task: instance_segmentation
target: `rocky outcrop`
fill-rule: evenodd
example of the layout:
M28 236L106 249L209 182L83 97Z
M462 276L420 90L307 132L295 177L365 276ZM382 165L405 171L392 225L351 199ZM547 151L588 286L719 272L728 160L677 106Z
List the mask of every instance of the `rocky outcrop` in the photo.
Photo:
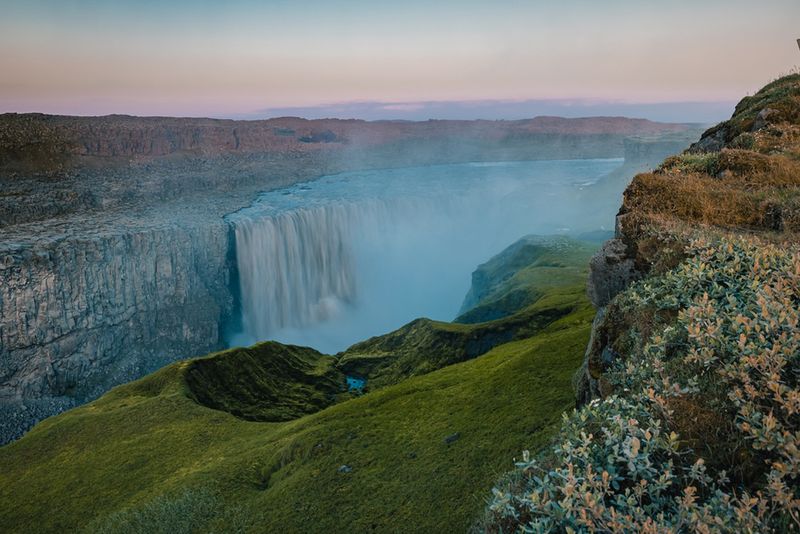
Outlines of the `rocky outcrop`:
M590 260L590 268L587 286L587 293L592 303L598 310L592 325L591 337L584 356L584 361L575 378L576 402L579 407L603 395L603 383L598 368L613 362L615 356L605 330L606 314L606 307L616 295L625 289L634 281L642 277L643 273L636 267L635 257L623 239L618 226L618 235L613 239L606 241L601 248Z
M594 306L600 309L606 306L614 296L627 287L631 282L640 276L635 267L634 260L628 253L627 247L623 240L616 238L605 242L601 248L592 258L590 262L590 271L587 288L588 294Z
M798 132L800 121L800 76L795 74L774 81L754 95L741 99L730 119L707 130L683 153L670 157L653 171L637 175L626 190L616 220L615 239L608 241L591 261L588 292L598 311L582 366L575 379L578 406L609 393L604 386L603 374L627 349L625 337L632 328L645 329L649 326L631 323L654 321L654 317L633 319L615 305L614 297L636 280L671 270L685 259L685 246L692 238L725 233L747 233L769 240L795 240L800 227L799 210L794 196L800 174Z

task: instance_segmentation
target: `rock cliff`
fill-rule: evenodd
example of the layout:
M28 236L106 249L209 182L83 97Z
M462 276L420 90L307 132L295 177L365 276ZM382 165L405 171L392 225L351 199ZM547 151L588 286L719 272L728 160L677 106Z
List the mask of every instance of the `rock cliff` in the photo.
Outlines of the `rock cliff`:
M204 221L197 225L151 227L128 233L119 227L108 231L82 233L54 239L3 242L0 246L0 394L0 436L10 440L25 430L32 422L55 411L96 397L116 384L127 382L188 354L206 353L221 348L220 329L232 312L232 295L228 288L228 227L220 221L215 224Z

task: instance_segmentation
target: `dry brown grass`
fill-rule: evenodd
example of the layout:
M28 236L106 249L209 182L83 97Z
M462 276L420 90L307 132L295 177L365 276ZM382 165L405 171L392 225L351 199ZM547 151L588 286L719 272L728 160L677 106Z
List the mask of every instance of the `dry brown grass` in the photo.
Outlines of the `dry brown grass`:
M793 74L769 84L757 94L740 102L732 119L709 131L726 132L726 147L718 152L687 152L667 159L655 172L637 175L626 192L622 208L624 233L633 240L639 240L656 228L657 233L675 226L705 227L749 233L777 233L794 240L800 232L800 74Z
M800 232L800 159L794 150L772 155L741 149L726 149L718 153L706 154L685 154L671 158L657 171L638 175L625 193L623 213L637 214L640 219L654 220L673 219L689 223L753 231Z

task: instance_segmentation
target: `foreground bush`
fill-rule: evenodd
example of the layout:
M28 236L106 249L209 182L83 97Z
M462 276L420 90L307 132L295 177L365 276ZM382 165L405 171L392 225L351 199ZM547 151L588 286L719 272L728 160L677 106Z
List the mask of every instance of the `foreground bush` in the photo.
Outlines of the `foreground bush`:
M800 254L797 247L779 247L738 239L693 242L686 252L691 259L662 276L636 283L613 302L608 313L624 316L629 329L620 335L627 349L607 377L615 393L567 416L551 453L532 460L526 451L515 472L494 489L483 529L493 532L791 532L800 528L800 365Z

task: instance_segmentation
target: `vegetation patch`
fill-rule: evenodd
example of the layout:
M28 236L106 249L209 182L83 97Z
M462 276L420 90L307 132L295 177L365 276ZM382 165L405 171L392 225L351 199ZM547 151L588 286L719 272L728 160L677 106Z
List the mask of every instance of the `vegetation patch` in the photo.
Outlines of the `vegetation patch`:
M93 522L87 530L96 534L190 534L198 532L240 534L251 530L254 526L251 520L237 506L226 507L221 497L205 490L187 490L177 494L165 494L151 500L139 507L114 513Z
M694 226L698 224L748 232L794 234L800 233L800 75L795 74L775 81L753 96L742 100L731 119L707 131L701 140L685 153L668 158L655 172L637 175L625 194L621 213L624 217L625 232L629 237L645 235L650 227L664 228L676 222Z
M595 245L562 237L526 236L477 268L473 274L472 287L466 297L459 316L455 321L459 323L479 323L507 317L533 304L543 295L543 291L554 286L578 284L586 279L588 260L597 249Z
M640 278L612 300L597 320L587 364L588 375L596 382L596 398L566 418L550 450L539 454L524 453L515 470L498 483L479 529L491 532L784 532L800 530L800 248L797 243L800 182L800 75L781 78L740 103L732 119L708 131L691 151L669 159L655 172L638 175L626 192L617 235L624 242Z
M479 267L473 275L473 285L465 301L465 310L454 324L420 318L393 332L355 344L340 355L338 366L344 373L367 378L367 389L398 383L408 377L421 375L449 365L477 357L502 344L531 337L552 323L578 309L584 301L584 284L588 271L588 261L597 245L559 237L527 236Z
M632 320L628 338L636 341L604 375L615 392L566 418L550 457L536 458L525 453L516 473L495 488L484 528L489 531L508 531L523 527L532 531L682 531L783 532L800 527L800 435L800 391L797 379L800 363L800 250L796 246L781 247L745 240L694 241L687 252L691 258L667 274L636 283L612 304L632 315L644 310L672 310L675 320L643 333Z
M256 421L287 421L307 414L316 412L334 403L347 388L345 376L335 368L336 358L322 354L310 348L289 346L273 342L263 342L248 348L236 348L186 362L181 369L190 396L199 403L210 408L222 410L244 419Z

